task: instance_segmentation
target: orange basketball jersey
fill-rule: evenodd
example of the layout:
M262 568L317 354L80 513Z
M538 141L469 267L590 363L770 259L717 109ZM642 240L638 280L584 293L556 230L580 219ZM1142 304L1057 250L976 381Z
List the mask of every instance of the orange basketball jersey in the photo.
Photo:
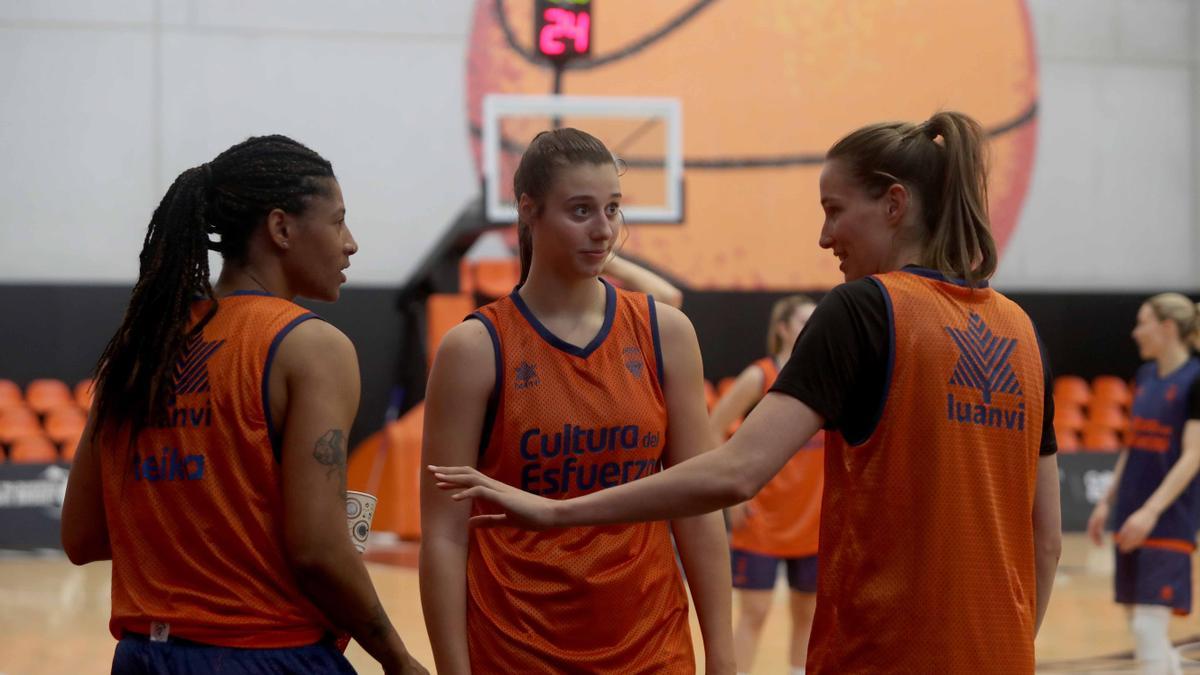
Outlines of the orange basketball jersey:
M245 291L220 299L218 311L177 362L173 375L174 398L168 409L129 445L127 431L110 435L114 440L99 447L109 534L113 552L111 633L118 638L126 631L145 634L168 634L212 645L267 648L299 646L319 641L328 628L324 617L300 592L284 556L278 437L270 419L267 389L271 360L281 340L294 326L316 316L289 301ZM193 323L201 318L211 305L205 300L192 307Z
M1020 307L988 287L975 289L905 270L871 278L882 288L889 307L891 330L888 385L876 429L864 443L850 447L840 434L830 434L827 441L818 600L808 659L810 673L1033 673L1036 600L1032 514L1042 429L1044 373L1034 327Z
M795 558L816 555L818 548L821 498L823 487L824 433L819 430L759 492L748 504L747 520L744 525L731 531L731 546L736 549L779 558ZM773 358L762 358L754 364L762 370L764 377L763 395L768 392L779 373Z
M468 557L468 637L472 671L483 673L693 673L695 668L688 621L688 603L665 521L532 532L508 528L473 530ZM581 348L563 342L548 331L515 293L482 308L472 317L485 323L496 351L496 382L485 425L479 467L483 473L532 493L562 500L628 482L656 472L668 435L661 356L654 302L647 295L617 290L606 283L606 312L602 328L590 344ZM479 514L488 508L477 502L473 508Z

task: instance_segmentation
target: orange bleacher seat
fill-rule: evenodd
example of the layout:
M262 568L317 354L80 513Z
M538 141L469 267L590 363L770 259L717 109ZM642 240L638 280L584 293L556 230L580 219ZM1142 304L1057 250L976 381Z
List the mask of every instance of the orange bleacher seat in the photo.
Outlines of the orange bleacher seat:
M45 378L33 380L26 389L26 402L36 413L43 414L53 408L58 407L65 403L73 402L73 398L70 390L64 382L54 379Z
M14 400L0 400L0 416L6 411L12 409L17 409L30 410L23 400L24 399L18 399ZM36 416L36 413L30 412Z
M706 379L704 383L705 396L707 408L710 412L715 404L717 397L715 387L712 382Z
M1059 452L1064 453L1071 453L1078 452L1080 448L1080 443L1078 434L1074 430L1056 429L1056 439Z
M1070 375L1064 375L1055 378L1053 394L1055 399L1073 403L1080 406L1086 406L1091 399L1091 391L1086 381L1081 377Z
M76 385L73 392L76 404L85 411L90 410L94 395L93 388L93 380L89 378L80 381Z
M47 415L43 425L47 436L56 443L62 443L66 440L82 433L86 423L86 417L82 410L72 404L53 409Z
M23 403L23 397L20 388L12 380L0 379L0 407L4 407Z
M1061 403L1056 398L1055 402L1054 419L1054 425L1056 429L1077 433L1082 430L1085 425L1086 420L1081 410L1077 405L1066 403Z
M1092 384L1093 401L1111 405L1129 407L1132 402L1132 392L1130 387L1125 381L1118 377L1110 375L1103 375L1095 377Z
M1088 424L1103 427L1119 432L1128 427L1129 420L1123 409L1118 406L1110 404L1100 404L1094 401L1089 409Z
M0 413L0 444L7 445L24 436L41 433L41 425L36 415L31 409L22 406L9 408Z
M54 463L58 461L57 451L53 443L43 435L27 435L16 439L13 443L9 455L9 461L13 463Z
M1121 444L1117 432L1107 427L1090 424L1083 430L1082 449L1095 452L1114 452L1121 450Z

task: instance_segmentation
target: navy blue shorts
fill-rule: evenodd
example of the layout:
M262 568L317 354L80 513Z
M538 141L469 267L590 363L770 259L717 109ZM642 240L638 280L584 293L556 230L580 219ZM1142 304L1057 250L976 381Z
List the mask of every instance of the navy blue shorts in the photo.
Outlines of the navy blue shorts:
M780 563L786 564L788 582L791 590L813 594L816 590L818 563L817 556L794 558L781 558L763 555L738 549L731 549L731 556L733 587L746 590L770 590L774 587Z
M1117 550L1115 572L1116 602L1124 604L1164 605L1174 609L1176 613L1190 614L1192 585L1191 580L1192 563L1190 554L1175 550L1142 547L1126 554Z
M111 672L115 675L197 675L216 673L233 675L269 673L308 674L326 673L352 674L356 671L337 649L332 639L301 647L268 649L223 647L198 643L172 637L163 642L151 642L147 636L126 633L117 643Z

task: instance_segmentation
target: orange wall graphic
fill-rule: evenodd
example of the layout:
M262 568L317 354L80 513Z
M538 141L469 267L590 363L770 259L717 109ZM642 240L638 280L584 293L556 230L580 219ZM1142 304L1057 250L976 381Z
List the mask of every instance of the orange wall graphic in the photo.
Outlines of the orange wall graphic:
M842 281L834 257L816 246L822 219L816 182L825 150L842 135L868 122L897 119L919 121L938 109L956 109L973 115L991 132L990 201L993 224L1001 249L1014 232L1033 166L1037 115L1037 68L1028 13L1023 0L910 0L902 2L847 2L843 0L595 0L591 59L571 62L561 78L562 94L625 96L673 96L683 101L686 217L681 225L634 225L623 250L697 289L780 289L828 287ZM554 68L533 55L533 0L478 0L468 55L466 104L478 164L481 100L486 93L550 94L554 86Z

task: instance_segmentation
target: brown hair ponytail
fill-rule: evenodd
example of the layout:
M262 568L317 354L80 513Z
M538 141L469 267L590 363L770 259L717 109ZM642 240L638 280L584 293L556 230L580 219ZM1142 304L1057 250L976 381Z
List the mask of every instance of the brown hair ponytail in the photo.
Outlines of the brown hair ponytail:
M985 138L982 127L971 117L959 112L943 111L921 124L898 122L874 124L856 130L833 145L825 157L845 162L852 175L872 198L879 199L894 183L900 183L914 195L921 206L922 264L974 284L992 277L997 266L997 249L991 230L987 204Z

